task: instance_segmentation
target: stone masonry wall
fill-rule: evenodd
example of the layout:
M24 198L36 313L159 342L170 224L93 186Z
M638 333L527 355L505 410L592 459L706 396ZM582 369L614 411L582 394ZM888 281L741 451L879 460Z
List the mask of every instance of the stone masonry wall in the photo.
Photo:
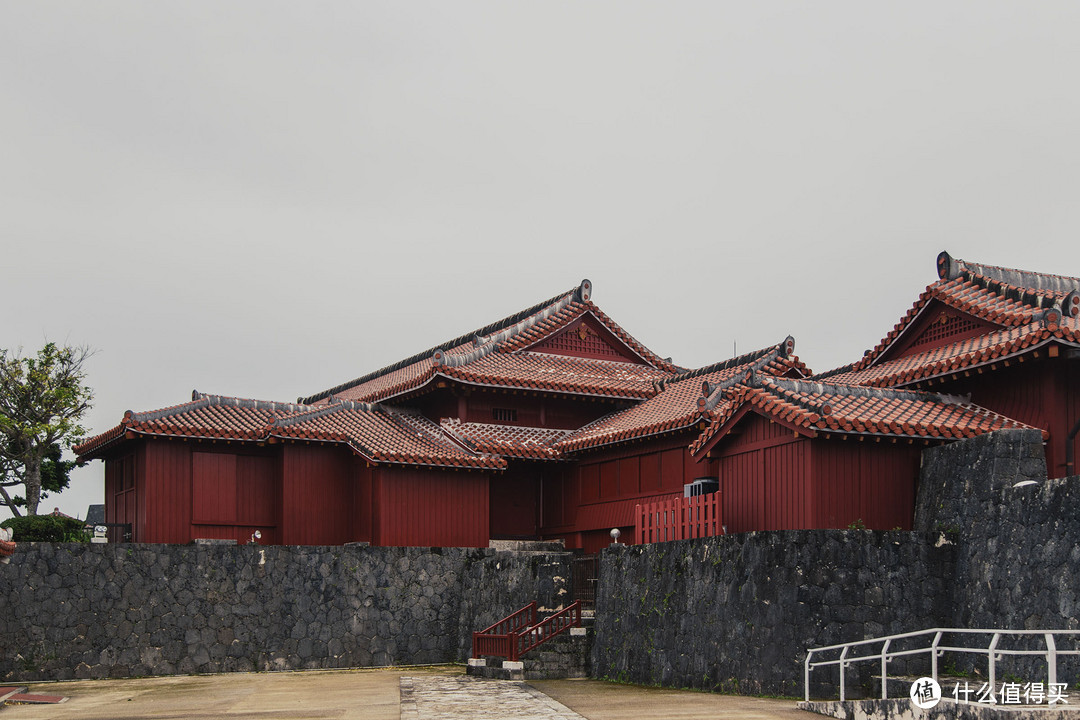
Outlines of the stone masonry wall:
M567 598L570 574L570 554L498 552L492 550L421 548L161 545L104 545L21 543L11 563L0 567L0 681L14 681L229 671L252 671L435 663L465 660L471 651L471 634L535 599L544 608L558 608Z
M1075 579L1080 567L1080 477L1048 480L1040 433L1033 430L1002 431L925 451L916 517L916 529L946 531L963 549L958 555L952 609L946 623L955 627L1080 629L1080 583ZM1035 481L1022 487L1013 486L1024 481Z
M744 533L705 539L634 546L613 546L603 552L597 597L596 630L592 661L595 675L640 683L743 693L801 695L804 649L933 626L947 610L947 593L955 546L935 544L936 536L907 532L827 530ZM831 685L823 671L815 677L824 693Z
M807 648L935 627L1010 629L1077 629L1080 622L1080 478L1047 480L1040 432L1011 429L926 450L923 457L914 532L836 530L747 533L700 540L610 548L602 554L593 660L595 675L646 683L756 693L802 695L802 661ZM1045 661L1037 657L1021 661L1005 657L998 666L998 677L1044 680ZM946 653L943 669L985 674L986 657ZM1080 681L1080 664L1075 657L1058 659L1058 680ZM849 689L872 688L869 663L859 677L849 679ZM825 697L831 688L822 670L810 692ZM1014 648L1042 649L1038 638ZM1059 641L1059 649L1074 649L1078 643ZM1035 481L1017 489L1016 482Z

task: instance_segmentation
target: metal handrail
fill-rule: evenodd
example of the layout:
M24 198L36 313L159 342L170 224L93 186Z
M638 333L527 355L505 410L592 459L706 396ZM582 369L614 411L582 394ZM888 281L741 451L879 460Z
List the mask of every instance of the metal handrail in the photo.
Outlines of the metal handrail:
M1062 655L1080 655L1080 650L1058 650L1054 636L1080 637L1080 630L1006 630L951 628L933 628L922 630L809 649L804 662L804 700L810 701L810 673L813 668L840 665L840 701L846 700L845 669L854 662L880 661L881 699L888 699L887 686L887 663L893 659L904 656L930 653L932 678L936 682L938 678L938 657L947 651L983 655L988 657L990 687L996 687L996 662L1004 655L1042 655L1047 659L1048 681L1051 685L1057 684L1057 656ZM1003 636L1042 636L1046 650L1021 650L1001 649L998 645ZM944 634L969 635L991 635L990 644L985 648L941 646L941 640ZM888 650L894 640L931 635L935 636L928 647L895 651ZM880 652L853 656L848 655L850 650L876 643L882 643ZM813 655L839 650L841 655L837 659L812 662Z

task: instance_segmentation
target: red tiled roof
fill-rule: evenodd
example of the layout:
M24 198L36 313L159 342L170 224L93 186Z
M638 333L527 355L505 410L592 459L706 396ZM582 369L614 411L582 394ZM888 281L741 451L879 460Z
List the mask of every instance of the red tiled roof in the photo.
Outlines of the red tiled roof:
M120 425L77 446L74 451L82 459L90 459L131 432L142 435L204 439L221 439L256 441L274 438L344 443L373 462L403 463L435 466L503 469L506 463L501 458L467 452L444 437L435 423L391 408L342 401L317 406L259 401L195 393L193 402L144 413L127 412Z
M510 338L499 346L499 352L513 352L526 349L555 334L586 314L590 314L635 354L653 367L673 372L678 369L668 360L661 358L635 339L594 304L589 300L582 302L574 302L555 315L540 322Z
M670 377L662 381L662 388L658 394L633 407L610 414L576 431L555 445L562 452L571 452L684 429L709 418L708 409L710 401L715 404L725 387L742 378L752 369L775 375L793 373L804 377L810 373L797 357L790 354L794 349L794 340L790 337L780 344L725 361Z
M127 410L120 425L87 440L72 449L81 457L91 456L125 436L128 431L149 435L186 437L190 438L252 440L259 439L266 426L275 418L294 413L304 407L298 404L244 399L205 394L195 391L191 402L151 411L137 413Z
M567 430L500 425L483 423L464 423L457 419L442 419L441 426L443 430L473 451L510 457L540 459L556 459L559 453L553 449L552 445L572 431Z
M544 353L519 352L513 354L493 353L465 366L440 368L439 374L468 383L617 398L645 398L655 393L654 382L670 376L669 372L634 363L561 356Z
M1056 309L1066 317L1080 318L1080 278L1044 274L965 262L951 257L947 252L941 252L937 260L939 280L926 288L914 305L886 337L861 360L854 365L854 370L862 370L876 363L913 323L932 301L938 301L977 318L1004 327L1017 327L1030 324L1050 309Z
M338 442L347 444L363 456L375 461L406 464L497 469L505 468L505 461L495 456L470 453L449 442L441 432L438 425L419 415L379 406L367 406L346 402L340 402L278 420L268 431L269 437Z
M691 453L696 455L712 447L728 430L746 408L796 428L806 435L833 434L871 435L946 441L970 437L1001 429L1031 427L953 396L908 390L885 389L777 378L756 373L747 381L731 389L706 430L691 446Z
M645 397L631 378L635 374L649 377L645 382L678 370L669 360L662 359L623 330L590 301L591 284L586 279L578 288L497 322L350 382L300 400L305 403L328 402L339 399L368 402L381 401L421 387L438 375L473 383L617 397ZM635 355L648 363L631 372L622 366L635 364L543 354L547 359L538 359L539 353L529 353L526 349L587 314L591 315ZM507 360L507 356L521 359Z
M883 387L908 385L966 370L995 363L1031 352L1051 342L1076 346L1080 344L1080 320L1073 318L1062 319L1058 310L1047 310L1032 322L1023 326L1006 328L922 352L868 366L860 364L836 370L815 379L826 379L830 382Z

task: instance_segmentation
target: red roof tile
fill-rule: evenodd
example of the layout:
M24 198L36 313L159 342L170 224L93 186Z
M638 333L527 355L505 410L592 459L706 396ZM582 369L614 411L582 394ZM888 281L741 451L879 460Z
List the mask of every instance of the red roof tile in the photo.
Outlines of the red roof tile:
M468 383L505 387L616 398L645 398L655 393L654 382L670 376L669 372L633 363L560 356L543 353L520 352L512 354L494 353L462 367L441 367L438 374Z
M338 442L347 444L362 456L378 462L455 467L505 469L505 461L498 457L468 452L450 442L441 432L438 425L420 415L385 407L360 405L348 402L340 402L278 420L268 431L269 437Z
M831 382L882 387L909 385L961 371L988 365L1031 352L1051 342L1076 346L1080 345L1080 320L1072 318L1062 319L1057 311L1051 309L1031 323L1018 327L1010 327L933 349L868 366L860 364L838 369L814 378Z
M1047 309L1058 309L1065 317L1080 318L1080 278L1044 274L965 262L942 252L937 261L939 280L928 287L908 312L885 338L861 360L853 365L855 370L861 370L877 363L914 322L932 301L938 301L970 315L1003 327L1016 327L1029 324L1041 317Z
M719 406L708 428L691 446L691 452L696 455L710 448L725 435L744 408L752 409L768 417L785 422L811 436L823 433L870 435L941 440L966 438L1005 428L1025 428L1029 426L952 396L908 390L874 388L771 377L756 372L751 379L729 390L724 402Z
M645 397L631 378L635 374L648 378L646 382L678 370L669 360L662 359L623 330L590 301L591 284L586 279L578 288L497 322L350 382L300 400L307 403L326 402L338 399L368 402L381 401L424 386L438 375L473 383L564 392L575 392L612 397ZM585 315L590 315L646 364L631 373L621 366L634 364L543 354L547 359L537 359L542 353L528 353L527 349ZM499 359L496 355L520 358L516 360Z
M707 422L710 401L715 404L726 387L741 379L752 369L775 375L793 374L804 376L810 373L796 356L790 355L794 348L794 340L790 337L780 344L719 363L666 378L658 394L633 407L610 414L580 429L555 445L561 452L572 452L688 428L703 420Z
M569 430L512 426L481 423L464 423L457 419L442 419L441 426L443 430L473 451L510 457L538 459L558 459L558 452L553 449L552 445L570 433Z
M436 466L502 469L506 464L501 458L468 452L445 437L436 424L422 417L391 408L342 401L318 406L259 401L194 393L196 399L189 403L144 413L127 412L120 425L79 445L74 450L81 459L90 459L131 432L141 435L206 439L261 441L271 438L346 443L356 452L374 462L401 463Z

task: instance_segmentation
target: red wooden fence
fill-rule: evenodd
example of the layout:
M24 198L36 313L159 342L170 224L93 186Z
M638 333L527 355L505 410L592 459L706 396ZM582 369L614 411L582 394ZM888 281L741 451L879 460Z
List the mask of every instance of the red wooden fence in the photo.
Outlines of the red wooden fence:
M689 498L678 497L635 507L636 539L637 543L650 543L723 535L721 493L717 492Z

